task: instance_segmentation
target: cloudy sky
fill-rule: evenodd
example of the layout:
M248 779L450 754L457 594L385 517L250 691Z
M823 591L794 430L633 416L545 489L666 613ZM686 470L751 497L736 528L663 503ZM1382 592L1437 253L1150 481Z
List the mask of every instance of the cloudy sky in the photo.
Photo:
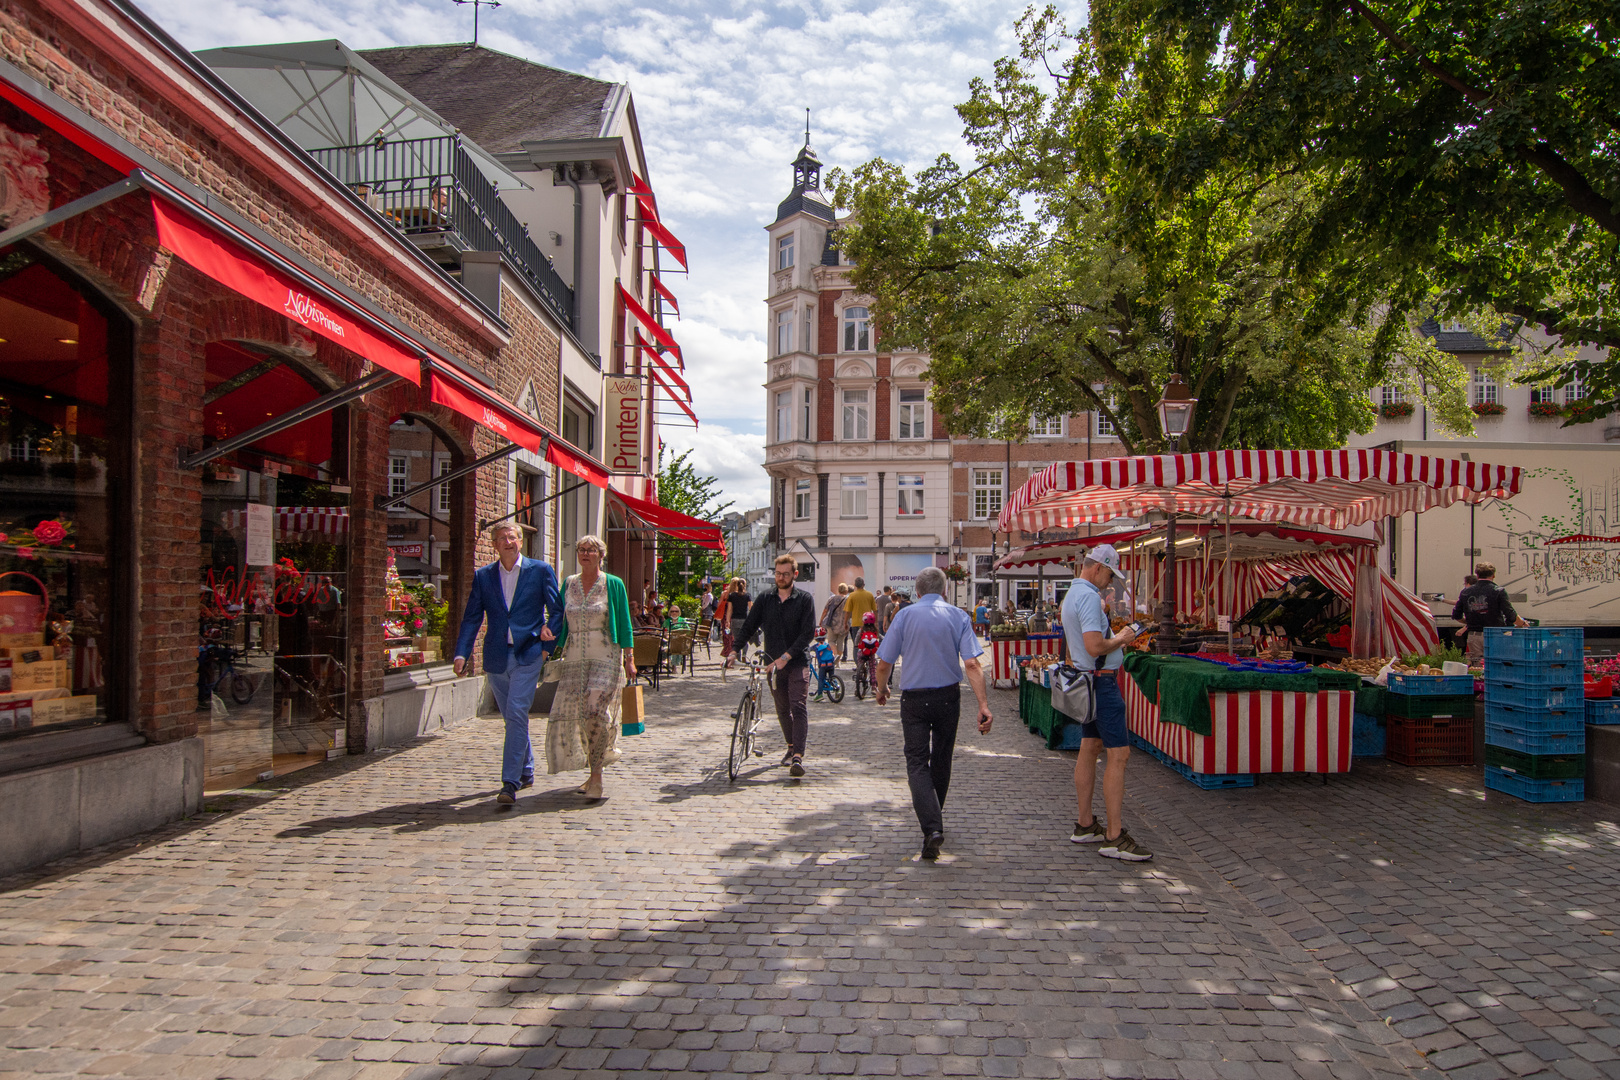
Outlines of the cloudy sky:
M826 165L851 167L878 155L915 167L960 146L955 104L966 98L971 77L988 73L995 59L1009 52L1024 0L806 0L797 3L667 0L657 7L618 0L503 0L499 10L481 12L480 44L543 63L631 85L663 217L688 246L692 276L672 279L685 317L674 329L687 357L701 429L665 428L663 437L673 450L694 446L693 463L720 478L741 509L766 504L769 490L763 470L766 249L764 230L791 186L790 163L803 139L804 108L811 108L813 145ZM355 48L470 40L472 8L446 0L138 0L188 48L338 38Z

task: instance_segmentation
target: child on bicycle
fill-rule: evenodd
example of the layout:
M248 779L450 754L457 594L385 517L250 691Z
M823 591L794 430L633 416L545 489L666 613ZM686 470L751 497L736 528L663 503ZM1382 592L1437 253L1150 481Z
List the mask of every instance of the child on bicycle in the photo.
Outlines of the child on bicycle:
M877 629L877 618L874 612L867 612L863 617L861 627L855 639L856 659L857 666L866 672L866 686L875 686L875 660L877 650L882 640L882 636Z
M813 699L818 702L824 700L824 695L830 692L829 681L833 674L838 656L826 641L827 633L825 629L817 629L815 641L810 650L816 662L818 674L817 691Z

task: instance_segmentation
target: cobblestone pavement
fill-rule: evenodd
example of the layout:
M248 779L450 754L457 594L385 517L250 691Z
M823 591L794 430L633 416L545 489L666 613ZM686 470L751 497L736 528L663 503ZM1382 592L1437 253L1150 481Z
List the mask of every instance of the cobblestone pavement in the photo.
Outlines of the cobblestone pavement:
M402 750L346 759L210 802L208 814L121 850L91 854L0 890L0 1073L187 1077L443 1077L815 1074L1062 1076L1148 1080L1357 1080L1420 1073L1476 1080L1513 1075L1620 1077L1615 937L1620 812L1597 804L1538 808L1482 792L1478 770L1369 766L1331 782L1276 777L1251 790L1201 792L1140 753L1129 763L1129 824L1156 861L1122 865L1066 840L1073 818L1071 756L1048 751L1015 720L1013 694L996 692L996 731L962 735L947 816L947 858L924 864L903 781L896 707L812 705L810 776L791 781L772 750L733 785L723 768L737 684L703 674L649 693L649 734L624 741L605 804L587 808L570 790L580 775L543 777L512 812L493 809L500 722L488 719Z

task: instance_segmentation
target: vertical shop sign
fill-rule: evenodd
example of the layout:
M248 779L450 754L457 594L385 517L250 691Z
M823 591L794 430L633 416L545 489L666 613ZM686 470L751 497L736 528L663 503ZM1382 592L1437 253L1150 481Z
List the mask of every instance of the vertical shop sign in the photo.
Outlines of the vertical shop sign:
M248 503L246 507L246 543L245 564L249 566L267 566L274 563L273 527L275 508L266 504Z
M618 473L641 473L643 466L642 443L642 384L639 379L622 377L608 377L606 381L606 407L605 424L607 439L607 463L611 471Z

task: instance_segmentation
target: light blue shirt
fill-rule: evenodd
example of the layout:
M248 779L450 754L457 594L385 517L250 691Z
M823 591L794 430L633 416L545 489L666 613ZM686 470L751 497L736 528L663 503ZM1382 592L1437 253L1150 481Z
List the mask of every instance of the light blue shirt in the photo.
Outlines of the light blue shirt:
M1085 647L1083 634L1087 631L1100 632L1105 639L1113 636L1099 590L1092 583L1077 577L1071 584L1061 606L1062 620L1070 663L1084 670L1096 670L1100 659L1102 670L1120 669L1123 662L1123 648L1118 648L1099 658L1093 658Z
M949 604L939 594L925 594L896 615L877 652L878 659L894 666L903 655L906 661L900 671L900 690L905 691L932 689L958 685L962 680L961 659L974 659L984 653L974 636L971 618L966 612Z

